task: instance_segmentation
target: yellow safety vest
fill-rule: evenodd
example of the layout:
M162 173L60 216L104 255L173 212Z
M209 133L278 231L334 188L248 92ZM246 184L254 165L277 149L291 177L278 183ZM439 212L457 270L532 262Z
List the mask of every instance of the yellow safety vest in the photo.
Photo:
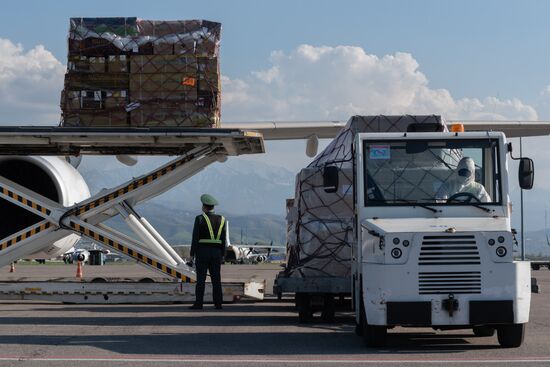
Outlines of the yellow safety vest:
M214 233L212 225L208 216L204 213L202 215L206 222L210 235L210 239L199 239L198 243L213 244L222 244L221 236L222 234L222 230L224 226L225 222L225 218L221 215L221 220L217 235L215 238Z

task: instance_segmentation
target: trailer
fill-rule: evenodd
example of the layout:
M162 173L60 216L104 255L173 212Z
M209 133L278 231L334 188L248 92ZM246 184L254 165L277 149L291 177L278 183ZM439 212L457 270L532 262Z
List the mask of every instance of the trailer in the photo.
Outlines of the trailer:
M101 278L77 280L70 278L41 281L31 281L27 279L0 281L0 299L5 300L36 301L57 302L79 304L138 304L161 303L190 303L195 301L195 284L179 282L168 278L144 278L140 279L124 278ZM252 280L245 282L224 280L222 287L223 303L231 303L246 299L254 301L262 301L264 296L265 280ZM210 299L212 295L211 283L207 283L205 290L205 299Z

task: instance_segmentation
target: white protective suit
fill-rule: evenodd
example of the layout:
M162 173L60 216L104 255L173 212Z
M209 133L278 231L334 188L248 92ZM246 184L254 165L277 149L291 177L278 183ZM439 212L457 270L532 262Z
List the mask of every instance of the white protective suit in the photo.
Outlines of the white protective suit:
M491 198L485 189L483 185L475 181L475 164L472 158L468 157L464 157L460 161L453 176L443 186L437 196L442 199L447 199L458 193L470 193L482 202L491 202ZM469 201L468 197L464 196L456 199L459 201Z

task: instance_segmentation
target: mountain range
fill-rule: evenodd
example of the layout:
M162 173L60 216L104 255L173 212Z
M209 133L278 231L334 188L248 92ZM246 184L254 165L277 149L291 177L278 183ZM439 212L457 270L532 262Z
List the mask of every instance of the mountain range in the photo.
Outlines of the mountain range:
M285 209L285 199L294 196L294 173L278 166L268 166L255 161L240 159L230 159L222 164L216 163L167 192L137 206L136 210L143 216L172 244L188 244L191 240L191 234L195 216L200 214L201 204L199 200L201 194L208 193L216 197L221 204L215 209L229 220L231 243L250 243L260 242L280 245L285 243L286 230ZM136 167L126 167L111 159L85 157L90 161L83 163L79 170L93 194L104 188L113 187L156 168L167 159L151 158L142 158ZM120 219L116 218L109 221L110 225L122 231L127 229Z
M216 197L221 204L216 209L230 220L231 241L235 243L246 242L272 242L276 244L284 244L286 231L285 208L285 200L294 196L295 173L282 167L239 157L229 159L224 163L214 163L195 176L166 192L135 208L154 225L171 244L189 243L194 217L200 213L201 206L199 198L202 193L209 193ZM85 157L79 170L88 184L92 193L96 193L103 188L113 187L156 168L170 159L154 157L142 157L136 166L128 167L124 166L113 158ZM550 205L550 191L536 186L534 190L524 192L524 213L526 252L529 254L550 256L550 247L547 243L548 226L547 209ZM520 216L519 191L511 177L511 197L514 204L512 214L512 226L520 232ZM125 227L114 220L114 225L120 228Z

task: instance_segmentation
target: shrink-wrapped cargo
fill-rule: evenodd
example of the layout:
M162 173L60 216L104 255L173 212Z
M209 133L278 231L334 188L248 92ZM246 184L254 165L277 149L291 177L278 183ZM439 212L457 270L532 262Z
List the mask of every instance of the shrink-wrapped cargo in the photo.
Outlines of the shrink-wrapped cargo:
M305 168L297 175L295 198L289 201L292 206L287 209L287 264L285 270L278 278L334 277L349 278L351 266L351 249L356 236L354 218L355 213L354 194L354 148L353 143L357 133L367 132L393 132L422 131L423 128L444 130L445 126L440 116L431 115L427 116L379 116L354 116L327 147ZM338 167L338 183L333 192L326 192L323 183L323 172L328 165ZM415 188L419 193L426 189L426 181L420 173L417 178L413 176ZM391 186L379 188L383 190L396 190L400 188ZM458 162L457 157L448 157L449 162Z
M68 66L61 100L62 126L101 126L218 127L220 120L220 96L221 90L219 66L219 48L221 24L204 20L162 21L142 20L135 18L72 18L70 22Z

